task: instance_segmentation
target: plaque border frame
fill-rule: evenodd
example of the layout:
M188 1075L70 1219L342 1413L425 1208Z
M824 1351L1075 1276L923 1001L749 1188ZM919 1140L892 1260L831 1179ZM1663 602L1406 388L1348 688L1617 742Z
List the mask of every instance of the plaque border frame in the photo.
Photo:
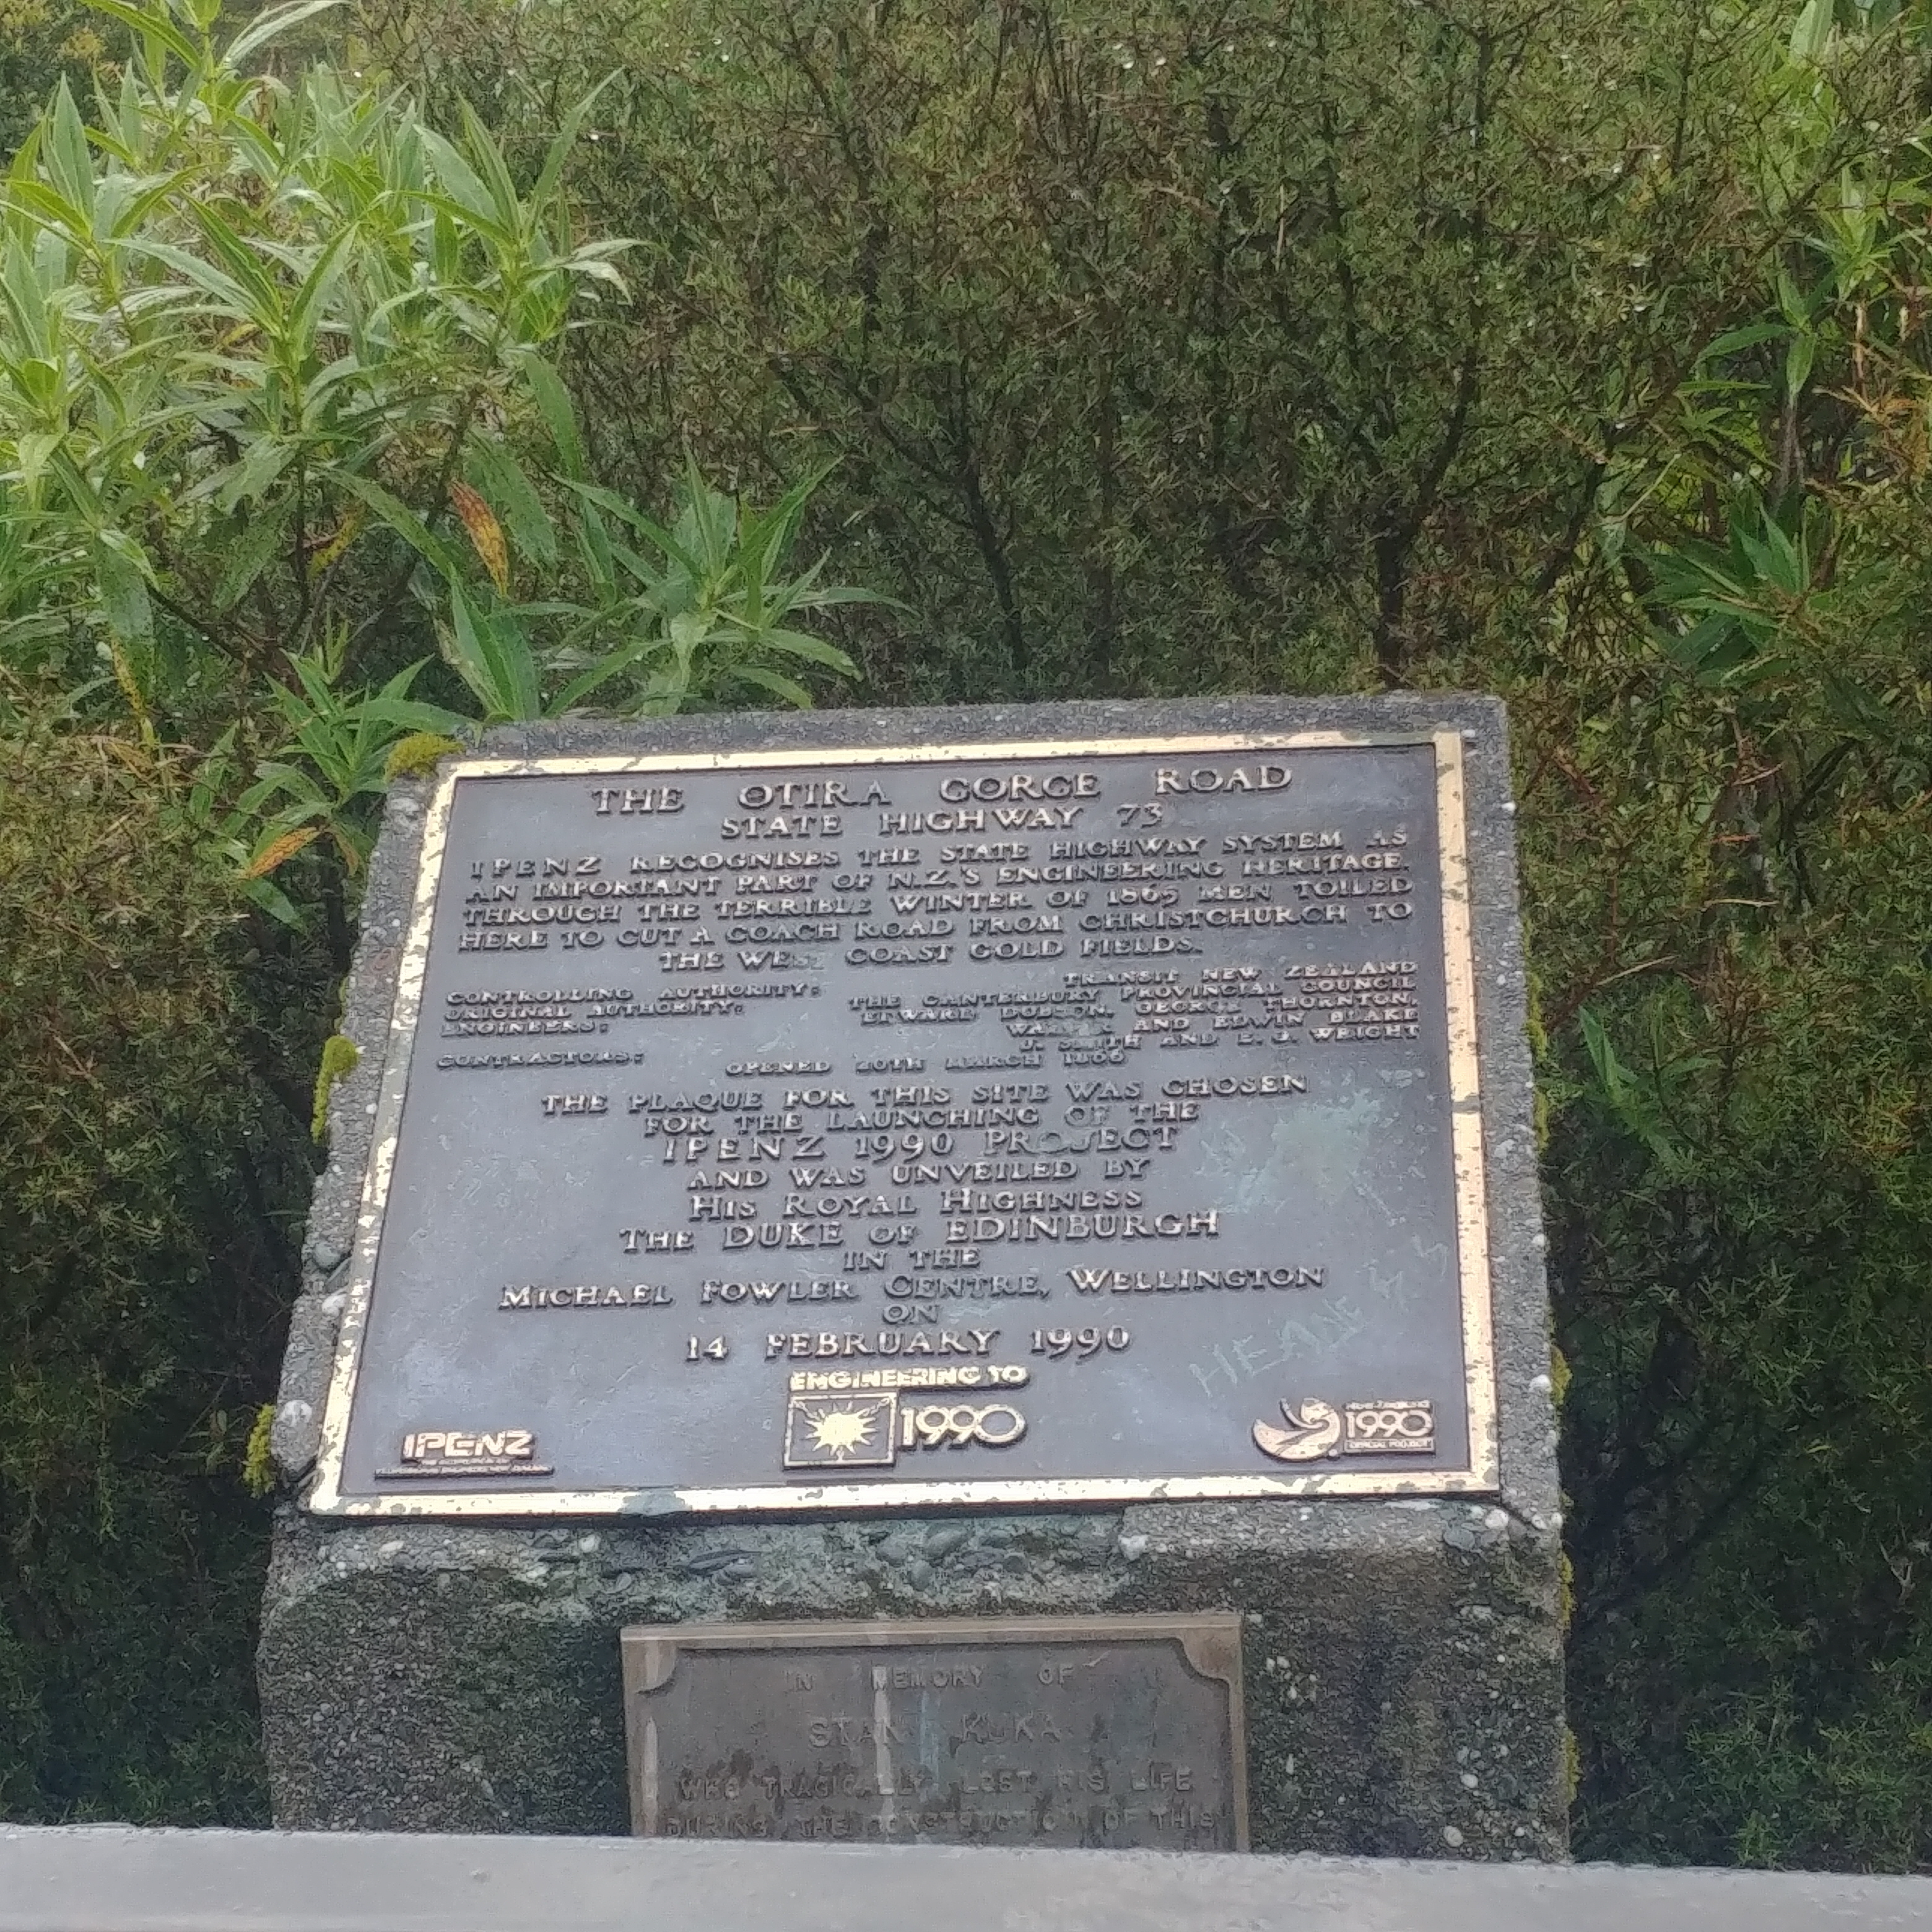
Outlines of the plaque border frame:
M370 1149L358 1206L350 1266L323 1411L314 1479L302 1504L312 1515L352 1518L642 1516L902 1510L962 1506L1117 1505L1154 1501L1294 1499L1329 1496L1388 1498L1497 1493L1501 1488L1499 1425L1468 848L1464 733L1447 728L1383 732L1319 729L1151 736L1089 734L1063 738L955 740L923 745L823 745L717 752L461 757L444 762L426 809L408 922L389 1018ZM538 776L693 773L825 764L861 766L1376 748L1426 745L1434 747L1449 1084L1448 1098L1468 1444L1464 1468L1204 1476L766 1484L709 1488L662 1486L579 1490L512 1488L496 1478L488 1490L345 1495L341 1486L349 1426L425 979L436 900L456 789L464 781Z
M670 1683L686 1650L736 1652L902 1648L913 1642L932 1645L1174 1640L1195 1675L1226 1685L1229 1722L1230 1794L1234 1853L1248 1852L1250 1846L1241 1615L1232 1611L863 1620L715 1621L626 1626L619 1632L628 1790L634 1836L658 1838L639 1823L649 1745L633 1717L636 1701Z

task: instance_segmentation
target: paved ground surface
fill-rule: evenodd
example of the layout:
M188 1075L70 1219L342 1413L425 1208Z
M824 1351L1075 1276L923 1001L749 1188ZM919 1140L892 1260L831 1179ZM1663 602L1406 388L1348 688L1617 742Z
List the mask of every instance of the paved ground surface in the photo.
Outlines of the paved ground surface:
M0 1932L502 1932L556 1927L572 1932L1852 1932L1855 1928L1932 1928L1932 1880L1282 1857L673 1843L612 1839L146 1831L95 1827L0 1829Z

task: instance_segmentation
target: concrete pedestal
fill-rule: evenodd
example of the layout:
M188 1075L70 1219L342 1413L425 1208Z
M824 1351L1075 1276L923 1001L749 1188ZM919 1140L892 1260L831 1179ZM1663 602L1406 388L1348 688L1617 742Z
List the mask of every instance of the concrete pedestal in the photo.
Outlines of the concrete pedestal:
M1566 1845L1558 1492L1510 806L1500 706L1477 698L1421 696L1374 700L1247 700L1150 707L1104 705L711 719L496 734L488 748L502 754L854 744L1322 729L1462 732L1468 771L1468 829L1502 1476L1493 1496L1195 1502L868 1520L604 1520L526 1525L317 1519L298 1505L315 1451L428 787L398 785L373 866L343 1028L364 1052L332 1097L331 1162L318 1186L274 1442L290 1498L278 1515L259 1659L277 1824L292 1828L616 1834L628 1829L617 1635L628 1622L1232 1609L1244 1616L1252 1838L1256 1850L1490 1858L1562 1857Z

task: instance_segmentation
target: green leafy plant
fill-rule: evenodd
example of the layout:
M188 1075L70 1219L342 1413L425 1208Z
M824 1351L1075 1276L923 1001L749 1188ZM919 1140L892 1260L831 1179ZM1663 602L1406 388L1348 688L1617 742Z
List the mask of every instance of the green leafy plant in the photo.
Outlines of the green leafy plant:
M274 686L270 695L288 731L276 755L258 765L256 782L238 800L238 810L260 819L259 847L246 870L258 874L274 868L268 855L298 835L306 842L326 833L351 874L359 871L373 842L374 807L390 783L390 753L406 734L443 734L465 722L444 708L413 700L407 695L422 666L406 666L376 692L346 698L338 689L341 658L326 645L294 659L295 684Z
M98 0L130 34L116 86L104 74L90 122L64 80L0 184L0 655L37 704L127 717L142 738L212 742L210 776L195 806L243 890L279 919L302 916L273 874L320 840L350 875L364 857L392 747L406 734L458 732L465 719L416 694L432 635L454 676L430 678L488 721L552 715L585 704L656 712L752 696L811 701L785 662L850 676L850 659L787 620L865 593L778 578L812 485L760 516L690 476L675 536L590 480L573 409L555 361L572 316L621 290L622 241L574 239L562 176L596 89L566 115L523 177L466 103L448 136L403 98L317 63L290 82L251 70L278 38L328 13L338 0L288 0L218 44L214 0ZM549 496L573 527L574 548L560 548ZM664 560L648 566L628 542L640 535ZM531 589L511 601L512 563Z
M22 565L8 574L9 644L47 660L59 644L98 643L136 716L190 716L210 687L288 672L332 626L344 633L343 658L360 661L410 616L409 574L472 440L526 407L530 380L580 290L614 283L616 244L558 239L557 157L520 198L482 130L452 143L407 107L314 67L292 87L245 70L251 55L332 1L303 0L272 10L220 50L209 40L210 5L102 4L136 30L118 92L102 92L91 128L64 84L0 190L0 426L10 458L4 538Z
M796 614L840 604L896 602L861 588L820 584L823 558L795 577L784 577L806 504L822 476L803 480L765 512L711 487L689 458L674 524L667 530L618 494L573 477L569 512L590 596L518 605L506 601L502 573L490 585L474 585L453 569L447 575L447 618L438 627L445 655L491 721L556 716L590 706L619 715L660 715L727 701L743 692L804 708L813 702L812 692L781 666L788 660L850 677L857 668L844 650L795 627ZM485 507L465 518L484 562L500 554Z

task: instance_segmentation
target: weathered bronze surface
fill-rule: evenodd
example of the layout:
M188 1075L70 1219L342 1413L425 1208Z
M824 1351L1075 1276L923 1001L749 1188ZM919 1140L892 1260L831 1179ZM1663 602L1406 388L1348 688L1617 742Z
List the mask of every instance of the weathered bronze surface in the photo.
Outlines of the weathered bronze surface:
M826 1623L654 1625L626 1630L622 1650L633 1829L643 1836L1245 1851L1247 1834L1238 1616L1212 1614Z
M428 814L369 1174L311 1508L348 1514L615 1513L1480 1490L1495 1484L1495 1419L1459 736L1393 741L1298 736L535 761L470 760L446 772Z

